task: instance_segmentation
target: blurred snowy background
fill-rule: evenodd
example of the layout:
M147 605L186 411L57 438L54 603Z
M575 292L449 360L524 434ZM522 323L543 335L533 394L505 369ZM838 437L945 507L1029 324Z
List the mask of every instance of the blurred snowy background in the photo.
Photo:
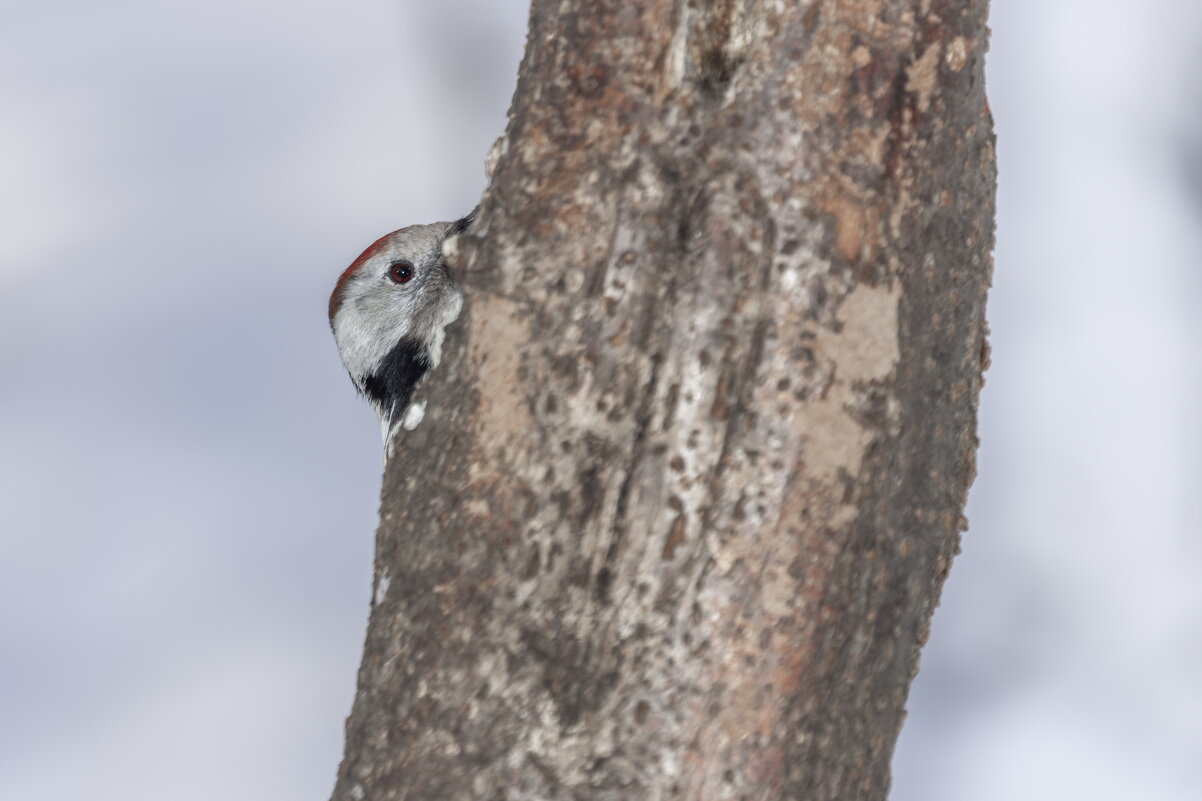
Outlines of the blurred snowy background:
M0 2L0 787L0 798L39 801L325 800L333 784L364 631L379 475L378 428L342 373L323 315L335 275L373 238L404 223L458 217L480 197L485 150L502 129L524 38L526 0L384 0ZM1202 796L1202 163L1202 5L1195 0L995 0L988 82L999 135L1001 182L997 270L990 304L994 358L984 397L979 477L969 506L970 527L938 611L895 760L894 801L1092 798L1195 801Z

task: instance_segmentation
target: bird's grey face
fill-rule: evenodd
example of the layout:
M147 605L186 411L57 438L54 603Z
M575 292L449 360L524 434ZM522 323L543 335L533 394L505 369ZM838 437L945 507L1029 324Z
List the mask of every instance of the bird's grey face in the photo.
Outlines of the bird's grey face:
M362 380L376 370L390 350L405 337L417 340L427 347L431 367L438 363L444 327L457 317L462 305L462 294L448 274L442 254L442 244L453 223L442 222L408 227L387 235L372 245L343 273L330 298L330 322L343 360L354 381L362 387Z

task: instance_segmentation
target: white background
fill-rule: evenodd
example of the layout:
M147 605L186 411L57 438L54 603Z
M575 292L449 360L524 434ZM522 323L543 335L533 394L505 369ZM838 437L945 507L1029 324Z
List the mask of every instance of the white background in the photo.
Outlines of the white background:
M0 798L42 801L325 800L335 776L365 625L379 475L378 428L340 368L323 309L334 277L374 237L406 223L458 217L484 189L483 154L503 127L525 31L525 2L136 0L0 2ZM988 72L1001 169L997 270L989 307L995 357L983 398L980 463L962 555L953 567L895 758L895 801L1089 798L1195 800L1202 796L1202 321L1202 6L1194 1L998 0Z

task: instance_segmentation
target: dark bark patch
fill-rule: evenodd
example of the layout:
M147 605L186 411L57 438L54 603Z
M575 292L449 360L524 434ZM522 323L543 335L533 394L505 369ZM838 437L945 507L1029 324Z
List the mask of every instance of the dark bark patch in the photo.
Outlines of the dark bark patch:
M722 49L715 49L705 52L702 56L700 62L699 88L703 97L712 101L719 101L723 99L733 79L738 65Z
M667 536L661 554L663 560L667 561L673 559L677 548L685 542L685 518L683 514L677 514Z
M606 606L611 603L611 591L613 579L612 571L607 567L603 566L597 571L594 587L594 596L598 603Z
M580 494L580 510L577 521L578 526L583 526L596 517L603 505L605 494L605 487L600 476L601 467L593 463L579 474Z
M521 640L528 652L541 664L543 672L543 685L555 704L561 726L566 729L576 725L584 715L601 707L607 700L620 677L621 655L611 650L596 649L591 642L564 631L547 631L527 628L522 631Z

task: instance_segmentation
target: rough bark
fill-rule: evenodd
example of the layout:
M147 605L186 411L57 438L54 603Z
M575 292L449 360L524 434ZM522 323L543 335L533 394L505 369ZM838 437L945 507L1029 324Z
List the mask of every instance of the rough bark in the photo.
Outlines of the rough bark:
M984 304L991 266L995 179L992 127L983 89L986 0L815 0L790 4L765 0L535 0L511 118L475 233L452 256L469 296L467 312L449 333L446 359L424 390L431 406L421 427L398 442L384 479L373 607L335 801L403 799L884 799L890 758L928 622L963 528L962 508L974 465L976 408L985 351Z

